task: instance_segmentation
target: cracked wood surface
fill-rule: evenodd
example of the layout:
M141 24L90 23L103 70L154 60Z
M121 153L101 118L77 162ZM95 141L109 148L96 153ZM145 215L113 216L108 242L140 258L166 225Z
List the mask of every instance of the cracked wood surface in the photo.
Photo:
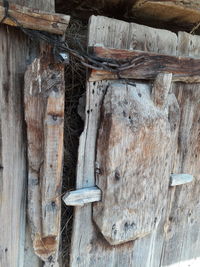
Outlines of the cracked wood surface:
M0 266L16 267L20 266L38 267L42 265L39 259L33 252L29 231L26 220L27 172L26 147L26 137L24 123L23 103L24 87L24 75L26 68L39 53L39 46L33 41L31 41L22 33L18 29L4 25L0 25L0 80L1 108L1 152L2 166L0 180L1 190L0 216L1 220L0 235ZM31 8L36 8L48 12L54 12L54 0L48 0L42 1L34 0L14 0L9 3L25 5Z
M33 244L35 252L46 264L45 266L57 266L60 236L61 204L62 168L63 152L63 136L64 114L64 90L65 86L64 79L64 66L60 64L54 64L48 53L46 57L36 59L28 68L25 74L25 95L24 99L25 107L25 118L27 126L28 152L28 216L32 234Z
M151 87L147 84L137 83L133 86L124 84L114 83L109 87L102 106L100 127L98 131L97 146L97 155L96 160L100 168L100 172L96 179L96 184L102 191L102 201L94 204L93 211L93 217L95 222L106 239L112 245L116 245L124 243L128 241L142 238L152 233L161 219L162 212L166 205L169 182L169 178L171 173L173 154L177 136L177 128L172 125L172 118L168 119L170 116L170 110L173 105L177 112L175 121L178 121L179 115L177 103L174 95L169 93L171 85L172 74L160 74L164 77L158 77L155 82L151 92ZM152 97L154 91L159 91L161 94L156 94Z
M124 266L139 267L147 267L179 265L186 266L191 261L198 266L200 253L199 248L200 241L198 228L199 222L199 155L199 100L199 84L185 85L181 82L173 85L169 93L173 96L168 116L170 127L170 131L174 131L174 146L169 155L169 160L171 164L171 173L188 173L194 176L195 180L189 184L180 186L176 188L169 188L166 195L161 197L159 202L163 202L164 207L156 224L149 234L144 237L118 245L110 245L103 236L92 217L95 212L96 205L102 205L102 211L99 209L99 216L105 207L102 202L94 205L89 204L80 208L76 206L74 220L71 253L71 266L105 266L118 267ZM108 112L109 116L116 118L120 114L109 112L109 107L116 111L121 109L119 103L120 97L113 98L117 93L111 87L121 88L124 92L118 94L128 94L133 90L130 103L134 102L134 91L142 90L143 86L137 81L132 81L128 84L124 81L109 81L89 82L87 87L86 114L85 128L80 140L78 165L77 170L77 188L92 186L100 182L96 176L102 173L99 165L95 164L96 156L100 158L103 152L108 155L107 151L113 147L113 138L109 139L109 131L104 140L107 144L100 154L95 153L100 150L97 140L101 140L103 134L100 129L108 130L117 129L115 137L121 136L121 131L126 135L126 118L120 120L114 119L110 122L102 116ZM144 51L156 52L160 49L159 53L184 56L190 56L199 58L198 38L185 33L179 33L177 37L174 33L119 21L103 17L92 17L90 21L89 40L89 46L100 45L106 47L118 49L131 49L134 43L134 50L144 50L140 47L145 47ZM166 97L165 90L161 85L163 79L158 77L154 84L144 83L156 108L164 106ZM110 195L103 192L103 199L112 198L120 178L111 189ZM130 164L126 159L122 160L118 155L122 163ZM125 142L124 136L116 143ZM116 128L121 122L123 127ZM120 195L116 194L116 198L120 199ZM126 192L124 195L123 202L126 198ZM158 179L162 182L163 176ZM111 176L109 183L113 181ZM117 178L122 176L116 174ZM109 167L106 161L105 166ZM103 163L106 158L102 158ZM145 193L141 190L141 195ZM112 213L113 204L110 211ZM111 227L108 222L107 227Z
M200 81L200 59L196 59L187 57L176 56L164 55L157 53L150 53L139 51L134 51L115 49L110 49L102 47L92 47L94 56L98 57L102 59L111 59L115 61L129 62L130 68L126 69L119 72L111 72L103 70L92 70L90 76L89 80L92 81L117 79L118 77L126 79L154 80L159 73L173 73L173 81L179 81L192 83Z

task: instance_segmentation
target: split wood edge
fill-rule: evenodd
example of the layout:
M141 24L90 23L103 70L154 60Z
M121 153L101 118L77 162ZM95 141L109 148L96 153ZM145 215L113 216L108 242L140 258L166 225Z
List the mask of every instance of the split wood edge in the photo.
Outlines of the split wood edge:
M192 175L188 174L172 174L170 177L170 186L174 187L172 186L174 186L186 184L192 182L194 178Z
M159 73L173 73L173 81L178 82L184 82L189 83L200 82L200 59L198 59L187 57L182 57L166 55L162 54L145 52L136 50L126 50L107 48L98 46L90 47L90 49L95 57L103 59L111 59L116 61L120 61L124 62L129 61L131 66L129 69L123 70L119 72L112 72L105 70L92 70L89 79L91 82L103 80L108 80L119 79L119 77L123 79L130 79L151 80L156 78Z
M14 4L10 4L8 12L10 16L14 17L19 23L21 25L25 28L28 28L33 30L37 30L49 32L55 34L61 35L64 34L68 26L70 20L70 16L62 14L43 12L39 11L35 9L26 7L19 5ZM4 18L5 12L2 1L0 1L0 21ZM17 27L16 23L7 17L3 22L3 23L8 25Z
M90 188L85 188L77 190L67 192L63 198L64 203L68 206L84 206L84 204L86 204L96 202L101 200L101 194L102 196L101 190L97 187L88 187Z

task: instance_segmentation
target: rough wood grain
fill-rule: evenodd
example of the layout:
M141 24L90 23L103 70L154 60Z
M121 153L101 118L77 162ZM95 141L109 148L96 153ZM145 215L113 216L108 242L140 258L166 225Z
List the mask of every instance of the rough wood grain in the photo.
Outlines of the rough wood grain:
M103 194L102 201L94 204L93 213L93 217L101 232L110 244L115 245L143 237L151 233L154 229L157 222L161 221L162 210L166 205L168 188L171 171L171 163L169 156L173 150L174 144L174 128L171 128L168 119L170 109L169 104L176 104L168 102L168 95L171 83L172 75L167 74L166 78L159 82L153 91L157 90L162 91L159 87L167 89L162 96L164 103L159 106L160 95L154 94L155 105L151 98L150 89L148 85L138 83L134 86L128 85L112 84L108 89L102 106L101 117L101 124L98 132L97 147L97 156L96 160L100 169L100 173L97 177L96 182L97 186L101 189Z
M139 0L133 5L131 13L133 14L133 15L147 19L156 20L166 21L174 23L183 23L188 24L195 23L199 23L200 19L200 6L199 1L193 0L189 1L185 0L174 0L169 1L165 0L164 1L152 0L153 1L146 0Z
M25 28L29 28L35 30L45 31L56 34L64 34L68 26L70 18L71 17L66 15L60 14L50 13L39 11L35 11L37 10L32 8L32 9L27 7L14 4L10 4L9 7L9 15L15 18L18 22L21 25ZM3 5L2 1L0 1L0 21L2 20L5 14L5 9ZM19 26L16 23L9 18L7 18L2 22L5 24L12 26Z
M26 215L27 175L26 162L26 139L24 123L23 106L23 87L24 74L26 67L38 53L38 45L27 38L18 30L13 27L1 25L0 28L0 83L1 105L1 121L2 143L2 161L1 198L0 216L1 220L0 235L0 266L16 267L21 266L37 267L41 266L38 258L29 250L30 244L27 230L25 237ZM49 0L42 1L35 0L17 0L11 2L39 9L49 12L53 12L54 0Z
M179 131L177 156L176 156L172 173L189 173L195 177L194 181L185 185L174 187L170 189L168 198L169 204L168 214L165 226L166 237L163 246L163 252L161 262L161 266L169 266L176 263L182 266L198 266L200 263L200 235L199 231L200 217L199 218L200 210L199 196L200 192L200 152L200 126L199 122L200 114L200 84L194 84L188 85L186 84L178 83L174 85L173 91L176 95L180 107L181 117ZM198 52L200 48L200 36L194 36L181 32L178 35L178 53L179 55L199 57Z
M0 97L1 119L1 165L0 214L1 221L0 234L0 266L18 267L21 262L23 265L23 246L25 231L25 223L26 193L25 189L26 173L26 165L25 152L26 146L24 132L23 115L22 110L23 106L21 101L22 95L22 88L21 88L23 72L25 68L25 63L22 59L26 57L27 53L26 40L20 35L16 36L16 32L0 27ZM21 52L20 42L24 48ZM16 73L16 68L18 69L18 73Z
M196 82L200 82L200 60L192 58L186 57L179 57L154 53L150 53L146 52L115 49L111 49L97 46L92 48L94 56L98 57L102 59L112 59L118 61L122 63L129 63L130 66L127 70L127 66L123 67L126 69L119 72L112 72L97 70L92 70L91 72L90 81L106 80L110 79L124 78L146 80L155 79L158 74L166 72L173 74L173 81Z
M32 233L33 245L35 252L42 260L46 262L46 266L57 266L57 260L59 247L60 227L61 206L60 204L62 168L63 150L63 135L64 113L64 67L60 64L54 64L49 58L45 58L36 59L28 68L25 75L25 118L27 126L28 152L29 167L28 168L28 214Z
M111 267L129 266L134 267L140 267L159 266L162 250L163 236L164 228L160 226L158 221L157 226L153 233L143 238L120 245L116 246L110 246L97 228L92 220L92 209L91 204L81 208L75 207L73 231L71 253L70 266L77 267L75 266L83 267L87 266L91 267L95 266L100 267L104 265ZM149 45L146 50L147 52L149 47L151 52L158 52L157 44L159 43L161 48L161 53L168 53L167 50L170 46L171 53L176 54L177 38L175 34L167 31L157 30L147 27L146 32L146 36L141 33L138 26L133 35L134 25L103 17L95 17L93 16L90 21L89 36L89 47L98 44L108 47L122 49L128 49L132 47L132 39L137 40L138 45L142 43L144 38ZM87 87L86 116L85 128L80 140L78 164L77 169L77 188L95 185L95 172L99 172L98 167L95 165L96 155L95 151L97 131L99 126L101 104L105 93L112 81L102 81L100 82L89 82ZM172 105L170 112L172 119L176 114ZM133 48L137 50L137 44ZM84 221L84 231L82 230ZM142 26L142 31L145 26ZM152 33L154 30L154 36ZM173 160L173 156L170 158Z
M90 19L90 31L92 34L88 36L88 46L102 46L107 48L122 49L139 50L149 52L164 54L176 55L177 35L173 33L166 30L155 29L147 26L141 25L134 23L130 23L114 19L110 19L106 17L100 16L92 16Z

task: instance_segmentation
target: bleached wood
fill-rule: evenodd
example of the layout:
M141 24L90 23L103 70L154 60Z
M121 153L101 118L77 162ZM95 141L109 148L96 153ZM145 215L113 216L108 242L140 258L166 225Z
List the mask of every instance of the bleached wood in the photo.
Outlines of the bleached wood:
M92 215L92 209L90 203L87 206L75 208L72 240L70 266L89 267L97 266L98 267L106 266L113 267L128 266L132 267L139 266L159 266L162 252L163 237L163 225L159 226L159 222L156 222L156 228L153 233L143 238L117 246L110 246L106 240L101 235L91 219ZM107 47L122 49L128 49L133 47L131 36L137 41L134 47L137 50L137 46L143 42L148 44L146 51L158 52L158 42L161 48L161 53L168 53L169 47L172 54L176 54L177 38L175 34L164 30L157 30L147 27L138 25L133 35L134 25L108 18L102 17L97 17L93 16L90 20L89 37L88 45L93 46L97 44ZM95 160L96 138L100 120L100 112L104 94L109 90L109 85L114 81L100 81L98 82L89 82L87 88L86 111L86 119L84 131L81 136L80 141L77 171L77 188L81 188L95 185L95 175L94 170L96 169ZM145 28L147 28L144 35L139 31ZM82 230L84 221L84 231Z
M60 14L43 12L32 8L32 9L27 7L14 4L11 3L9 6L9 15L15 18L18 22L21 25L25 28L27 28L35 30L45 31L56 34L64 34L68 26L70 18L71 17L66 15ZM2 1L0 1L0 21L2 20L5 14L5 9L3 5ZM15 22L8 18L7 18L2 22L5 24L12 26L18 26Z
M62 171L63 147L64 102L64 68L62 64L56 64L51 61L50 54L47 58L43 58L35 59L33 63L29 66L25 74L25 118L27 126L28 152L28 159L29 163L28 174L28 215L32 233L33 245L35 252L46 264L46 266L57 266L60 234L61 203L60 202L62 181L61 183Z
M91 220L92 212L90 204L81 208L75 208L75 213L71 254L71 266L76 267L95 266L99 267L104 266L115 267L128 266L132 267L139 266L143 267L156 266L182 266L192 262L194 266L199 264L199 246L200 242L199 225L199 175L200 171L199 158L200 152L199 131L199 112L200 108L199 103L200 95L199 84L184 85L183 83L177 83L172 89L168 101L172 103L169 109L169 113L170 131L174 131L174 146L169 155L168 155L172 165L171 169L172 173L190 173L195 177L195 181L184 186L170 188L168 192L168 204L162 212L162 217L160 221L156 222L155 228L148 236L116 246L112 246L107 243ZM78 168L77 185L80 189L85 184L95 184L94 170L95 168L95 138L93 138L97 131L97 125L100 117L99 110L99 106L95 107L95 105L103 100L99 86L104 83L104 89L109 93L109 87L112 86L112 81L103 82L89 83L87 91L87 97L86 120L85 129L80 141ZM98 38L98 44L102 44L107 48L106 41L107 39L110 47L113 42L118 48L128 48L131 32L124 32L123 40L117 36L117 25L121 22L109 19L98 17L93 17L91 23L94 23L92 27L92 31L89 31L89 44L95 45L95 38ZM179 33L178 54L182 55L182 51L179 47L185 47L184 56L187 56L186 50L191 54L197 55L198 46L193 46L193 40L198 41L196 36L188 38L187 34L183 33ZM166 37L166 31L162 36L161 32L154 28L155 34L153 38L161 40L164 34L167 42L163 39L163 46L172 43L175 48L178 41L171 38L174 34L168 32ZM147 43L151 44L151 31L149 31L149 35L141 37L150 41ZM158 49L156 41L151 48L151 52ZM90 174L91 176L84 175L84 173ZM85 226L83 232L83 221ZM159 181L162 183L162 176ZM122 84L127 82L121 81ZM131 81L133 85L135 81ZM99 166L97 171L99 174ZM112 36L110 41L111 32Z
M83 206L86 204L96 202L101 200L101 190L96 187L88 187L90 188L78 189L80 190L71 191L67 192L63 198L64 203L68 206Z
M158 74L153 84L151 95L152 101L153 101L155 106L162 108L165 108L165 106L167 102L168 95L170 91L172 84L172 73L161 73L159 74Z
M156 104L152 102L149 85L138 83L134 86L124 84L114 83L109 87L106 94L102 105L101 120L98 133L97 146L97 156L96 160L99 164L100 172L96 180L97 185L102 191L103 196L101 202L94 204L93 211L93 217L101 232L111 245L116 245L143 237L151 233L155 229L157 222L161 221L162 210L166 206L169 178L171 171L171 162L168 157L173 153L172 149L174 145L174 135L176 132L170 128L170 122L168 120L170 105L174 104L169 99L168 93L170 86L171 77L167 74L153 90L161 92L161 88L166 88L166 83L168 88L167 97L163 89L162 99L164 103L159 103L161 97L154 93L154 100Z
M17 267L22 266L37 267L41 266L41 262L37 256L29 249L32 245L29 240L28 230L25 235L27 202L26 198L27 192L27 170L26 147L26 138L23 111L23 94L24 75L26 68L38 53L38 45L35 41L30 42L28 38L16 28L2 25L0 27L0 83L1 105L1 118L2 140L2 178L0 183L2 184L1 191L1 203L0 216L1 220L0 235L0 266L8 266ZM49 12L53 12L54 2L53 0L38 1L36 0L12 0L13 3L20 4L28 6Z
M21 101L22 96L21 77L16 72L16 67L19 73L23 72L25 68L25 63L22 59L26 57L26 47L23 43L23 38L17 37L13 31L8 32L0 26L0 92L1 124L1 140L0 138L1 147L0 192L0 216L1 220L0 235L0 266L9 266L18 267L19 263L23 263L24 250L23 246L25 234L26 187L26 161L25 154L26 146L24 133L23 114L23 105ZM22 46L20 48L20 38L22 42Z
M200 246L200 235L199 231L200 217L199 218L200 210L199 202L200 188L200 145L199 138L200 126L199 122L200 114L200 84L186 84L178 83L173 86L173 91L176 95L177 100L179 104L181 113L181 117L179 129L178 146L173 168L172 173L183 173L190 174L196 178L191 182L182 186L171 187L169 191L168 202L168 214L165 223L165 241L163 245L163 252L161 260L161 266L169 266L174 264L182 266L184 262L189 264L193 259L191 266L199 266ZM178 32L178 39L177 54L181 56L190 56L195 58L199 58L200 41L200 37L188 34L183 32Z
M170 177L170 186L174 186L181 185L192 182L194 178L192 175L186 174L172 174Z

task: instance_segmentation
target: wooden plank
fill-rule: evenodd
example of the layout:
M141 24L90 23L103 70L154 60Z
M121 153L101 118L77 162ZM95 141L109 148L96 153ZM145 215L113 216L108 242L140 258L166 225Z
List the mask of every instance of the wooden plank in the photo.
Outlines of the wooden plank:
M151 20L158 20L170 22L175 23L183 23L188 24L199 23L200 19L200 6L199 1L195 0L188 1L186 0L170 0L166 0L162 1L156 0L146 0L148 1L141 0L137 0L135 4L132 7L131 13L136 16L139 17Z
M0 25L0 86L1 128L2 138L1 142L2 150L2 164L3 168L1 170L2 174L1 178L1 203L0 216L1 220L0 235L0 266L9 266L16 267L20 266L39 267L41 263L35 255L29 250L30 245L28 234L25 237L26 219L27 171L26 146L26 138L23 111L23 94L24 74L26 67L38 53L38 46L33 40L32 42L22 33L14 27L9 27L4 25ZM54 1L52 0L39 1L35 0L13 0L12 2L21 4L47 11L53 11Z
M86 188L72 191L67 192L63 198L63 200L67 206L83 206L86 204L96 202L101 200L101 190L97 187L88 187L90 188Z
M167 218L165 224L165 241L163 245L163 252L161 262L162 266L178 265L183 266L199 266L200 262L200 235L199 231L200 217L199 218L200 210L199 200L200 188L200 141L199 137L200 127L199 121L200 115L200 84L186 84L178 83L174 85L173 89L180 107L181 114L180 127L179 125L178 147L174 163L174 167L171 173L188 173L195 177L194 181L184 185L170 188L169 197L168 196L169 208ZM181 32L178 35L178 53L179 55L199 57L198 52L200 48L200 37L191 35L187 33Z
M10 4L9 7L9 15L13 17L17 20L20 25L21 25L25 28L27 28L35 30L45 31L56 34L64 34L68 26L70 18L70 16L65 15L61 14L42 12L32 8L30 8L23 6L14 4ZM3 22L5 24L12 26L18 26L15 21L11 20L10 18L6 18ZM2 1L0 1L0 21L2 20L5 14L5 9L3 5Z
M101 120L98 133L97 146L97 155L96 159L100 169L100 173L96 179L96 184L102 191L102 201L94 204L93 211L93 217L102 234L111 245L116 245L141 238L153 232L156 223L161 220L162 210L166 207L169 181L171 170L171 162L168 158L174 146L174 130L171 130L170 123L167 118L169 113L170 105L174 105L168 95L170 90L172 75L166 74L165 78L156 83L156 87L153 91L158 90L160 93L160 88L164 88L162 96L164 103L160 104L160 94L154 97L154 105L152 102L149 85L138 83L134 86L124 84L114 83L109 87L102 106Z
M25 191L26 171L26 167L25 148L26 150L25 137L23 131L24 129L21 96L22 98L22 91L20 87L22 81L20 75L15 72L16 65L18 69L18 73L22 73L25 67L25 63L22 59L26 57L27 47L23 43L26 40L21 36L15 36L15 32L11 30L8 34L7 30L0 27L0 96L1 118L1 156L2 160L1 165L1 184L0 197L1 201L0 216L1 220L0 235L0 266L9 266L18 267L19 263L23 262L23 255L24 253L22 245L24 241L25 227L25 222L26 196ZM20 40L23 44L20 47Z
M122 70L118 72L110 72L103 70L92 70L91 72L90 81L94 81L103 80L122 78L137 79L144 80L155 79L158 74L166 72L173 74L173 81L196 82L200 82L200 59L196 59L187 57L179 57L139 51L135 51L114 49L107 48L101 47L93 47L92 49L94 55L102 60L111 59L125 65L121 67Z
M170 177L170 186L174 186L181 185L192 182L194 178L192 175L186 174L172 174Z
M87 206L75 208L72 240L70 266L89 267L95 266L100 267L104 265L111 267L122 266L131 266L129 267L141 266L141 258L142 260L142 266L159 266L162 251L163 233L163 225L159 226L160 221L156 223L156 228L152 234L140 239L116 246L110 246L92 221L92 208L89 203ZM88 46L93 46L97 44L106 47L122 49L130 49L133 45L133 39L138 41L134 43L134 49L137 50L137 43L139 47L143 41L147 44L146 51L151 48L151 52L158 51L157 45L159 42L161 49L161 53L168 53L168 49L174 54L176 53L177 39L175 34L164 30L156 30L148 27L144 30L145 26L139 26L135 29L134 25L108 18L97 16L99 17L92 16L90 23L88 41ZM77 188L81 188L95 185L96 175L99 171L99 167L95 165L96 153L96 139L100 120L100 116L101 107L106 90L108 90L113 81L100 81L98 82L89 82L87 86L86 113L86 119L84 131L81 136L80 141L77 171ZM84 231L82 230L84 221ZM144 36L141 31L145 32ZM132 34L134 31L134 39Z
M106 17L100 16L92 16L90 19L90 31L94 33L88 37L88 41L89 47L98 46L109 48L120 49L139 50L149 52L164 54L176 55L177 35L173 33L166 30L155 29L147 26L141 25L134 23L130 23L114 19L110 19Z
M61 64L55 64L51 59L49 53L47 57L36 59L28 68L25 74L25 118L27 126L28 152L29 167L28 170L28 214L32 233L33 245L35 252L46 264L46 266L53 266L57 264L58 256L60 232L61 205L60 201L62 181L61 183L62 173L63 145L64 104L64 90L65 86L64 79L64 66Z

